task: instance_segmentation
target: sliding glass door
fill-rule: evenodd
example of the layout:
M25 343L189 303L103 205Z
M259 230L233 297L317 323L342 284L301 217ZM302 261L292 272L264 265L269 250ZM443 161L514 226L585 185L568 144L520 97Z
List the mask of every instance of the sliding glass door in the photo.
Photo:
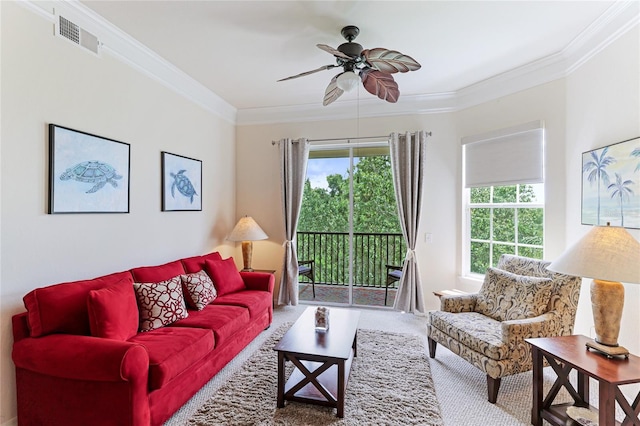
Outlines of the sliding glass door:
M388 144L384 143L352 144L313 147L310 155L297 237L298 255L305 272L313 271L300 276L299 296L300 300L322 304L333 304L379 306L393 306L397 280L388 277L389 267L400 266L405 247L400 231L391 175Z

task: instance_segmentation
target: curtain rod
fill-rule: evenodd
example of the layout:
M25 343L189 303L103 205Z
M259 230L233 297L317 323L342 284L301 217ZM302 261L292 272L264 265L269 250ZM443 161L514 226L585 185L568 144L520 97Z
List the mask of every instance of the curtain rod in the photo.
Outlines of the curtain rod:
M385 138L389 139L390 135L384 135L380 136L373 136L361 137L341 138L337 138L315 139L308 139L308 142L319 142L342 141L360 140L365 139L380 139ZM280 141L272 141L272 145L276 144ZM431 136L431 132L426 132L427 136ZM415 132L411 132L411 135L415 135ZM297 140L292 142L297 144Z

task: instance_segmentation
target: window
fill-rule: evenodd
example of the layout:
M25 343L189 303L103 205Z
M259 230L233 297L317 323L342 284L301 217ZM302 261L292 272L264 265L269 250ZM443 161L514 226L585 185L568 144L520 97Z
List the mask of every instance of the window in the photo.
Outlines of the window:
M484 274L487 267L496 266L501 254L514 254L539 259L543 259L544 237L544 203L543 184L519 184L508 186L495 186L471 188L468 192L469 247L468 254L469 273Z
M466 210L464 229L463 253L464 273L484 274L487 267L496 266L501 254L512 254L534 258L543 258L544 244L544 134L542 122L536 121L517 126L462 138L465 189L464 193Z

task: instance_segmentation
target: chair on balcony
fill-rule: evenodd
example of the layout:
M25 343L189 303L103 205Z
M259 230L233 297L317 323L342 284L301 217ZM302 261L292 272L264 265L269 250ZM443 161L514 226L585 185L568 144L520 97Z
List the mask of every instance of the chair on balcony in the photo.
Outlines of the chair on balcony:
M387 276L385 290L385 307L387 304L387 300L389 285L394 284L395 289L395 283L401 279L403 266L391 265L386 265L387 271Z
M460 295L445 295L441 297L441 310L430 312L427 333L430 357L435 358L437 343L441 344L485 373L487 381L488 401L495 404L502 377L532 370L532 357L529 345L525 342L524 338L546 337L570 335L573 330L580 290L581 278L551 272L546 269L550 262L511 255L503 254L496 268L489 268L479 293Z
M315 298L315 285L314 268L315 260L303 260L298 262L298 275L306 277L310 281L312 285L313 298Z

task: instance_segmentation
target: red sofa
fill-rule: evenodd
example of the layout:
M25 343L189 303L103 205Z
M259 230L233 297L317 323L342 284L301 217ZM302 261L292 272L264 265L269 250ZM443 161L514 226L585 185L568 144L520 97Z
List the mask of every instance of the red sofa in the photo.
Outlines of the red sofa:
M12 356L16 369L18 425L110 425L160 425L166 420L272 322L274 278L271 274L252 272L223 271L222 275L211 269L214 265L233 264L233 260L222 261L217 252L150 267L142 267L89 280L59 284L34 290L23 298L28 311L13 316L14 342ZM138 331L138 311L132 314L131 310L140 305L140 291L131 289L133 283L155 283L203 270L212 277L218 296L201 310L186 308L186 318L145 332ZM132 302L131 293L138 299Z

